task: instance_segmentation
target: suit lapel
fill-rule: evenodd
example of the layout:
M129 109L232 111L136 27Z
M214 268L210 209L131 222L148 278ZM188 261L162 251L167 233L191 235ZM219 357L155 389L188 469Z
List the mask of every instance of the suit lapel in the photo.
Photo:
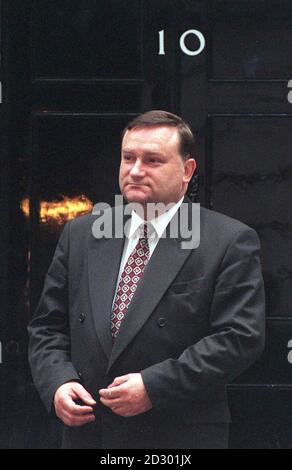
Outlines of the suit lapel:
M116 285L124 243L124 239L113 239L111 240L103 239L101 240L94 240L88 254L89 258L88 262L89 270L89 288L93 314L96 331L102 346L108 358L110 357L112 346L112 342L110 322L112 303Z
M116 286L125 239L125 237L115 238L116 237L98 239L91 237L88 253L88 265L89 289L95 326L97 334L106 355L110 358L112 348L111 323L111 318L112 304ZM115 214L118 220L124 223L128 220L128 216L123 220L123 206L109 211L106 215L106 219L111 221L111 222L114 231L115 227Z

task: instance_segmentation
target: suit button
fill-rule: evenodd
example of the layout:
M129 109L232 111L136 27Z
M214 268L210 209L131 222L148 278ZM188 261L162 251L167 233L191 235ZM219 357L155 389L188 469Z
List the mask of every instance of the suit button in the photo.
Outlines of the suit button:
M81 372L79 371L78 370L78 375L81 381L83 378L83 376Z
M163 327L167 324L166 323L165 318L162 317L158 319L158 326L162 328Z
M79 317L80 324L81 322L82 324L85 320L86 316L84 313L81 313Z

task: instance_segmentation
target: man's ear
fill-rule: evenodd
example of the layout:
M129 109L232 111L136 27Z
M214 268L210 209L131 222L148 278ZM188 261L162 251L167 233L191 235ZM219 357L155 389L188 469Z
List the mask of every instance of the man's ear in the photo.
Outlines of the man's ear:
M186 183L189 183L191 180L195 172L197 167L196 160L192 158L189 158L184 164L184 180L182 180Z

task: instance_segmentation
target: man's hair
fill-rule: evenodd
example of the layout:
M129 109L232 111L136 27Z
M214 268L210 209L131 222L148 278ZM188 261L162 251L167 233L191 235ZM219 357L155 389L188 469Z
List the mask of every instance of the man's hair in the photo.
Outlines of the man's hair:
M136 129L148 128L160 126L171 127L177 129L180 139L180 153L184 160L191 158L195 158L195 141L194 136L189 126L178 116L169 112L158 110L153 110L140 115L128 124L122 133L122 140L128 130L129 131Z

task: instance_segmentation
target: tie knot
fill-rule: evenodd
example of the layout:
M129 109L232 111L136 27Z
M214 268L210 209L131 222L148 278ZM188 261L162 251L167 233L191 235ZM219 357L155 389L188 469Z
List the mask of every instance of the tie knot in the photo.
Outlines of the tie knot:
M140 238L148 240L150 236L151 236L154 231L154 230L153 226L149 223L146 223L140 226Z
M149 233L148 225L146 224L144 224L143 229L143 238L148 239L148 231Z

